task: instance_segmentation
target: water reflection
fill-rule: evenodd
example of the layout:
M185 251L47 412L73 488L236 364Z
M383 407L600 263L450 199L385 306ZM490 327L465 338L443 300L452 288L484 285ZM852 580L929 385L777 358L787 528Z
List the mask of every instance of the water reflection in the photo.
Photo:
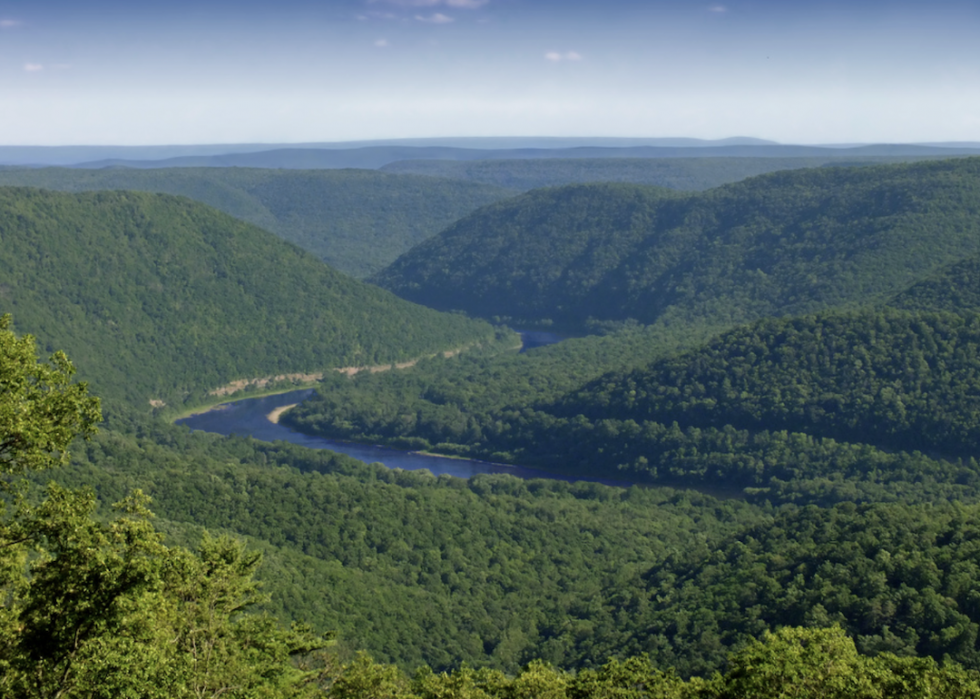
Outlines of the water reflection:
M567 477L535 469L470 460L436 457L384 447L340 441L302 434L282 425L271 422L267 416L278 408L300 403L313 393L313 388L275 395L241 400L221 405L214 409L176 421L193 429L225 435L249 436L264 441L285 441L313 449L326 449L346 454L366 463L381 463L388 467L409 470L427 469L435 475L448 475L466 479L478 474L509 474L523 479L542 478L570 481L582 480L629 487L630 483L592 478Z

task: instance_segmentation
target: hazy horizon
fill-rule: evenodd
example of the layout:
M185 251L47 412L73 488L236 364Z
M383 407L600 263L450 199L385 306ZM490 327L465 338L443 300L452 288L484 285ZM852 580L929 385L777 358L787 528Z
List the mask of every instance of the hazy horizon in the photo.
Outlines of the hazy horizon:
M637 1L573 2L505 0L286 0L279 3L174 0L166 5L135 5L114 0L76 1L12 0L0 8L0 141L4 145L137 145L349 142L441 137L505 137L756 138L788 144L910 143L980 141L980 56L972 49L980 24L980 8L968 3L944 0L926 7L910 2L821 2L795 7L769 0L730 2Z

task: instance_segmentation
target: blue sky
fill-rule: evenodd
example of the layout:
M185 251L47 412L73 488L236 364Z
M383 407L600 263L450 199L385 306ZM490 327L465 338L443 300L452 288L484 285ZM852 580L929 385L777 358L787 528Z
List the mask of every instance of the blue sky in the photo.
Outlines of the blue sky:
M714 138L751 136L791 143L980 141L980 2L802 2L762 0L719 1L389 0L170 1L151 5L113 0L90 1L0 0L0 144L130 144L334 141L437 136L605 136Z

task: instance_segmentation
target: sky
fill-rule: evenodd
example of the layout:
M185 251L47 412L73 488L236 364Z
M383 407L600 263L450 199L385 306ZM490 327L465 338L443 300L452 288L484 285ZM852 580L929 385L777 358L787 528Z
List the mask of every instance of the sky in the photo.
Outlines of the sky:
M943 0L930 2L759 0L301 0L169 0L165 3L112 0L0 0L0 145L115 145L330 142L377 139L474 136L689 137L708 139L747 136L787 143L827 144L980 141L980 3Z

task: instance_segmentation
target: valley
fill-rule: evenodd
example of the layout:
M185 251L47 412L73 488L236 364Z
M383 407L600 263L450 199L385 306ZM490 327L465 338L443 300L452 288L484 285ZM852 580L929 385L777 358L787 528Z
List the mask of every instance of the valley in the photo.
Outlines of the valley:
M675 165L632 158L513 159L405 160L376 171L196 168L0 170L0 198L0 335L0 429L13 436L36 424L55 436L23 463L0 455L6 506L0 529L0 583L9 601L0 606L0 693L42 667L45 692L67 676L81 688L133 666L167 692L207 673L167 639L220 638L222 665L255 683L255 696L370 697L660 696L671 699L737 696L775 656L876 687L916 686L874 696L980 696L980 159L968 157L849 163L772 158L678 158ZM38 649L41 637L80 648L62 655ZM71 616L98 619L64 638ZM800 648L829 653L834 663L793 654Z

